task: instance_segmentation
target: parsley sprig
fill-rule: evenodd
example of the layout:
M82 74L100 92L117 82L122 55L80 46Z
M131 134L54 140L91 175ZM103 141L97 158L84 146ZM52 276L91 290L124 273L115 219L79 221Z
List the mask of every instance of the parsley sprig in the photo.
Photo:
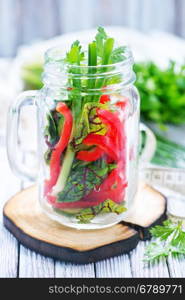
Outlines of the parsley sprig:
M145 254L144 261L154 261L162 257L167 257L171 254L173 255L184 254L185 256L185 232L183 229L183 221L173 222L169 219L168 220L164 221L162 226L158 225L154 227L150 230L152 237L156 238L155 242L151 242L147 247L145 251Z

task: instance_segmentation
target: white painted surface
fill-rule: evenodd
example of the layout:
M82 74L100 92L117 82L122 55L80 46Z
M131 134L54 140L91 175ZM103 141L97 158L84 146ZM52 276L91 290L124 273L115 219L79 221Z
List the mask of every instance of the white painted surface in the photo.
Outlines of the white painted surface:
M3 224L2 215L2 211L4 203L15 193L20 190L20 182L11 172L8 166L5 149L4 147L0 147L0 171L1 169L0 178L0 234L0 277L17 277L18 261L18 243L16 239L4 228Z
M100 25L118 25L125 26L146 32L156 29L177 34L185 38L185 0L38 0L0 0L0 55L5 56L10 56L15 54L18 46L25 43L29 43L41 39L46 39L62 33L87 29Z
M58 278L93 278L95 277L95 273L94 264L77 265L69 263L59 262L61 261L56 261L55 266L55 277Z
M47 258L36 253L20 245L19 264L19 271L18 276L21 278L33 278L31 277L38 278L53 278L54 276L54 260L50 258Z

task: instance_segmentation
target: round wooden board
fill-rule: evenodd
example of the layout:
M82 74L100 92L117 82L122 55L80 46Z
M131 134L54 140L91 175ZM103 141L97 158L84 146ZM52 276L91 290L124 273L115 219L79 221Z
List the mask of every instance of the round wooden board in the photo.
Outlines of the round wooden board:
M127 253L136 247L140 239L139 231L135 230L132 226L127 225L122 222L111 227L97 230L78 230L64 226L52 220L41 211L37 197L37 189L35 185L15 195L5 204L3 212L4 222L5 227L25 246L41 254L59 259L65 261L76 263L89 263L125 253ZM164 216L165 206L162 208L159 219ZM162 200L165 204L164 197L159 194ZM142 227L137 224L138 228Z

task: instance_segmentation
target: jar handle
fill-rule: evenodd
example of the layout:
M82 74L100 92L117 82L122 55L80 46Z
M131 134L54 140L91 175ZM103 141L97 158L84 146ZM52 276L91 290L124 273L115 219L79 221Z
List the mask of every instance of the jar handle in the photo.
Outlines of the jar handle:
M144 147L140 156L139 160L141 164L149 163L151 160L156 150L157 144L156 138L154 134L145 124L141 123L140 124L140 129L141 133L143 130L146 134L146 141Z
M22 93L16 98L14 102L11 106L8 113L7 124L7 134L6 132L7 140L7 153L10 166L13 172L20 177L24 179L35 180L37 177L37 170L32 169L27 167L20 157L20 153L21 151L18 139L18 132L19 128L20 114L22 107L31 105L35 105L37 107L35 99L36 94L37 95L38 91L34 91L30 90L31 91L26 91Z

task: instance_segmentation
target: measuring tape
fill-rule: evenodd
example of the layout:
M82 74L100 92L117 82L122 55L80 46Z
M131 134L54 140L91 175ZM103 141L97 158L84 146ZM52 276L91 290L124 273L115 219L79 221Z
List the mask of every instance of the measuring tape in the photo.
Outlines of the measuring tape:
M161 167L149 164L140 169L140 178L161 192L167 199L167 211L168 215L172 216L179 219L185 219L185 170L183 169L171 168Z

